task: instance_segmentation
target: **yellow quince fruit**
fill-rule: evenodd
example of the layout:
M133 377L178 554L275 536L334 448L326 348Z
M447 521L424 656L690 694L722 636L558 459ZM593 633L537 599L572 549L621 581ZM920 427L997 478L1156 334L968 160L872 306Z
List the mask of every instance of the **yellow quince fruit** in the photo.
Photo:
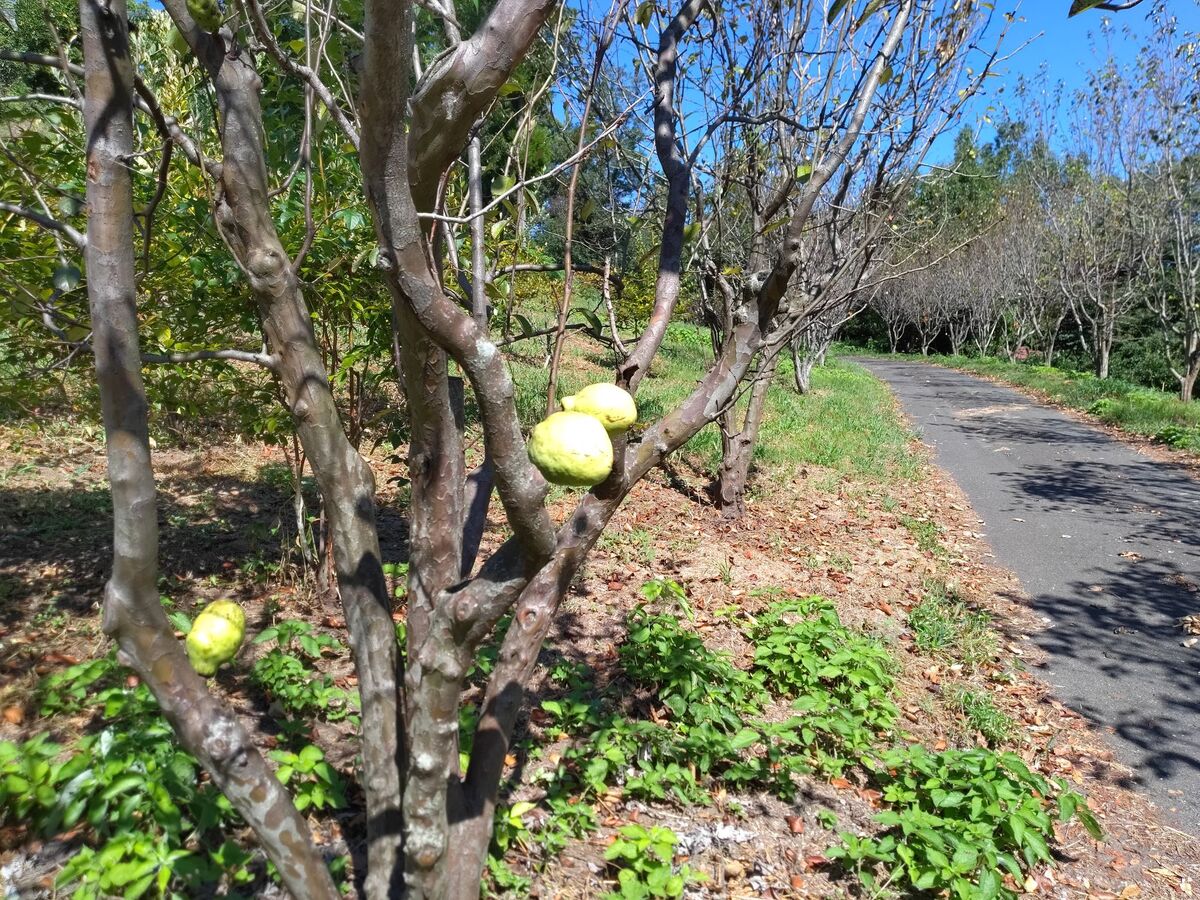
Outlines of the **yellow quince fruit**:
M221 664L228 662L236 656L245 635L245 614L238 604L229 600L219 600L207 605L196 618L185 642L190 662L197 673L205 677L213 675Z
M581 412L564 411L552 414L533 428L528 445L529 458L548 481L561 485L585 487L593 486L605 480L611 471L614 459L612 443L605 428L597 418Z
M609 434L622 433L637 421L637 410L634 399L627 391L613 383L595 383L584 388L574 395L563 398L562 403L564 410L580 412L594 417L600 421Z

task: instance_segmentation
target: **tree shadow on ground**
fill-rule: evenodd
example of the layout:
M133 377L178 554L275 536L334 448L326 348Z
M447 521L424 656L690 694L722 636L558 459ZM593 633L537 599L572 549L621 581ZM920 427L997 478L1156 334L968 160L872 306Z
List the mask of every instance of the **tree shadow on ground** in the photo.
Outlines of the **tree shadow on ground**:
M53 488L0 488L0 508L6 512L0 531L0 625L15 629L37 614L86 615L96 611L111 564L112 514L107 486ZM280 566L297 558L294 493L277 479L201 474L173 478L160 483L157 508L160 531L160 573L172 581L216 579L247 589L279 573ZM408 560L408 521L396 510L382 505L377 514L383 559L389 563ZM314 516L319 508L314 492L306 491L307 512Z

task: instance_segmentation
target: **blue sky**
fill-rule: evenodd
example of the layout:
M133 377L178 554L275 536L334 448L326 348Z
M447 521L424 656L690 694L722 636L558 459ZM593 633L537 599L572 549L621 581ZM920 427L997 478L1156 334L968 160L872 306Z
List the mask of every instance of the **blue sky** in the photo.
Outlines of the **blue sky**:
M1068 94L1085 83L1088 72L1099 64L1092 41L1100 48L1107 46L1101 32L1102 19L1112 22L1111 45L1119 59L1133 59L1149 30L1145 17L1154 0L1145 0L1139 8L1119 13L1089 12L1067 19L1070 0L1023 0L1018 19L1009 31L1006 54L1031 41L1000 69L1003 77L991 79L990 94L976 99L961 125L974 128L992 105L1003 107L1021 75L1029 79L1042 78L1044 69L1047 89L1062 81ZM1200 7L1195 0L1169 0L1169 6L1178 17L1182 29L1200 32ZM947 161L952 155L953 137L950 133L933 146L928 161L938 163ZM991 133L985 124L981 135L986 141ZM1002 84L1007 88L1002 94L995 93Z

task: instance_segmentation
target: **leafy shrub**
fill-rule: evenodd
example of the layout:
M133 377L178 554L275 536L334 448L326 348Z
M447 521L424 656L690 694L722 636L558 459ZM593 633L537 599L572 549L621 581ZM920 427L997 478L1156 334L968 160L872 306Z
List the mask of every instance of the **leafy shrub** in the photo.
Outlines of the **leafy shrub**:
M875 837L859 837L843 831L840 844L826 853L857 872L869 892L887 886L974 900L1018 897L1027 869L1052 860L1048 842L1053 839L1053 821L1076 816L1097 839L1101 830L1079 796L1031 771L1017 755L980 749L931 753L916 745L884 752L872 768L872 779L883 792L883 801L892 807L875 817L886 830ZM1005 885L1004 873L1011 875L1016 888ZM1051 805L1057 792L1057 808Z
M323 751L317 745L307 744L296 753L286 750L276 750L271 752L270 756L280 764L275 774L280 782L288 787L298 810L302 811L310 807L317 809L339 809L346 806L344 781L341 775L326 762Z
M761 681L733 666L727 655L710 651L695 632L682 629L674 616L650 613L645 607L637 607L627 620L628 638L618 649L624 671L635 681L655 688L658 697L678 719L684 719L693 724L703 719L728 730L739 730L742 726L742 716L760 713L766 698Z
M331 676L319 674L310 662L328 652L342 652L344 646L330 635L316 632L306 621L288 620L267 628L255 638L256 645L275 640L276 646L255 661L249 679L292 716L302 718L317 716L331 722L347 719L357 721L358 692L350 692L336 686Z
M676 873L673 866L674 852L678 837L669 829L658 827L645 828L640 825L632 824L621 827L617 838L605 851L605 859L616 872L619 890L605 896L617 900L644 900L648 898L680 898L687 883L701 879L702 875L685 865Z
M66 746L51 742L44 733L20 745L0 741L0 811L4 820L14 818L37 834L49 835L82 826L88 843L79 849L59 874L56 884L81 900L117 894L134 899L152 890L162 897L171 885L187 883L190 888L206 883L250 881L253 877L244 865L248 855L234 866L235 849L196 850L194 837L237 822L237 813L210 782L201 782L198 762L175 744L173 732L146 686L128 681L112 654L47 676L39 687L43 711L102 714L105 727Z
M1177 449L1194 449L1200 447L1200 427L1194 426L1185 426L1173 423L1165 426L1154 435L1154 440Z
M751 627L750 636L755 645L754 670L774 694L803 701L826 694L838 706L850 711L868 727L877 731L889 730L899 714L890 697L894 682L895 664L881 642L850 630L842 624L832 603L820 597L774 603Z

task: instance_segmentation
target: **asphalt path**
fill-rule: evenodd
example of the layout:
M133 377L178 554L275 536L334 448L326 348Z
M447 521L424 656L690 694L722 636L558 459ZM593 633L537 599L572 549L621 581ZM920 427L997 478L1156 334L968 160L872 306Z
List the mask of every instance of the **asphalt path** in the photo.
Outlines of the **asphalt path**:
M1031 639L1049 654L1049 663L1041 673L1064 703L1086 716L1107 733L1118 759L1136 772L1133 787L1157 803L1168 822L1200 834L1200 643L1188 650L1179 618L1200 612L1200 483L1182 468L1145 457L1130 446L1022 394L974 377L921 363L857 360L890 385L921 438L935 449L937 463L957 480L986 524L985 533L999 563L1017 574L1035 609L1052 624Z

